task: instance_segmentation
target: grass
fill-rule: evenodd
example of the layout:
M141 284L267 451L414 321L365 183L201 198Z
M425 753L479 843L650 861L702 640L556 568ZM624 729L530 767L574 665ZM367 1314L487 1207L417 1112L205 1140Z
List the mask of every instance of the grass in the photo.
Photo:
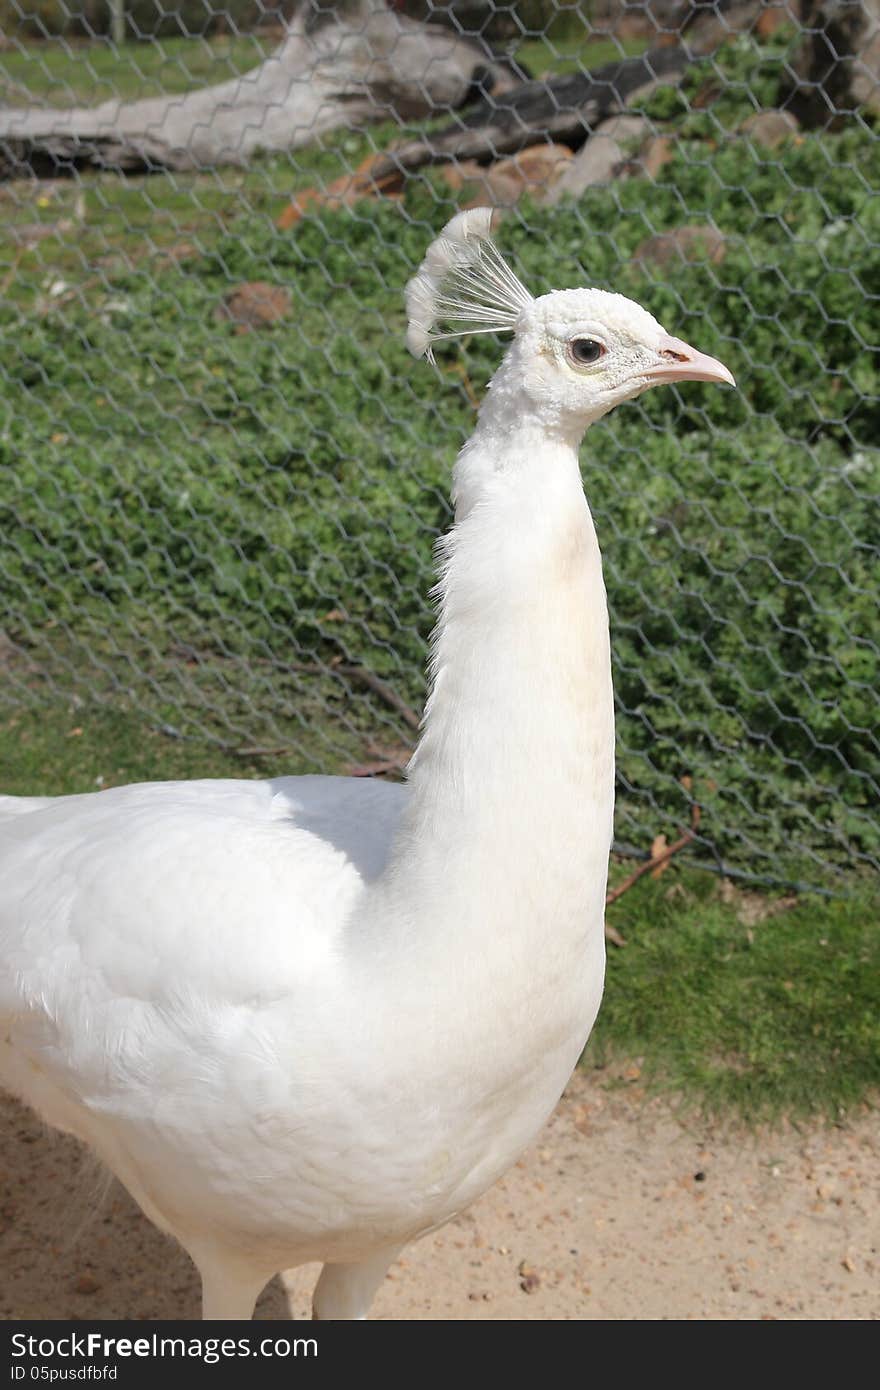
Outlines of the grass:
M585 1055L585 1066L602 1066L613 1058L640 1059L632 1079L654 1085L712 1113L732 1113L750 1121L818 1115L837 1120L880 1097L880 895L867 884L840 898L743 892L709 874L674 866L655 883L644 879L610 909L609 918L628 944L610 950L606 995L597 1029Z
M175 94L226 81L253 69L277 48L277 38L264 34L186 38L148 39L116 50L108 39L85 42L62 38L10 48L0 53L0 99L4 104L23 105L36 101L59 106L79 104L96 105L113 97L129 100L169 93ZM509 50L536 77L550 73L565 74L584 68L590 69L644 51L647 45L642 39L619 40L590 35L583 29L558 36L527 37Z
M560 35L550 35L525 39L513 49L514 56L537 78L548 74L563 75L582 70L591 70L630 56L638 56L649 46L644 38L623 39L597 36L581 28L579 33L574 29Z
M276 45L264 35L254 35L151 39L116 50L108 39L82 43L66 38L12 47L0 53L0 96L5 104L25 105L35 101L60 106L79 104L95 105L114 97L128 100L188 90L226 81L255 67Z
M880 897L865 884L845 898L793 897L739 890L710 874L674 863L655 881L645 877L609 909L609 920L627 941L624 948L610 947L605 1001L583 1065L613 1075L615 1085L645 1085L661 1089L708 1113L729 1114L748 1121L819 1116L837 1120L877 1101L880 1088ZM134 710L71 707L64 716L24 710L0 721L0 785L4 792L42 794L89 792L130 781L201 777L254 777L315 770L302 751L268 758L235 757L203 742L169 739ZM344 771L345 759L326 756L323 771ZM613 865L612 879L626 876L632 865Z
M405 762L413 735L400 735L397 713L368 688L337 673L299 670L283 661L196 651L157 628L132 638L121 620L112 640L98 629L91 632L86 663L80 643L59 624L34 634L26 652L0 644L0 792L27 795L35 785L55 794L79 793L135 781L193 777L259 776L274 773L341 772L388 755Z
M257 157L247 169L223 166L205 173L175 172L127 176L87 171L77 180L19 180L0 185L0 299L24 311L44 313L47 305L55 309L89 298L121 278L136 273L145 281L176 266L208 256L245 215L263 219L268 227L299 191L325 186L353 171L365 158L400 137L400 126L391 120L359 131L338 131L290 153ZM48 292L60 283L64 288L54 300Z
M4 794L78 794L141 781L219 777L255 777L305 771L300 752L288 766L282 756L273 759L271 769L265 759L238 757L200 739L179 739L168 736L135 710L72 707L60 716L58 710L23 710L0 721L0 785Z

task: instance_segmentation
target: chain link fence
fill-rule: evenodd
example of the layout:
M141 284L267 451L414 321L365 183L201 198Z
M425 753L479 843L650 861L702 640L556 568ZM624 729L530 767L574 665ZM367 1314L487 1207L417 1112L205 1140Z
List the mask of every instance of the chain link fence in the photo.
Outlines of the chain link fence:
M843 873L878 868L877 790L878 298L880 291L880 36L877 1L688 4L660 2L278 5L137 0L121 14L98 0L0 0L0 313L4 344L0 367L0 705L115 707L165 736L213 743L279 770L400 770L415 739L430 622L431 541L449 523L448 475L500 348L483 338L438 353L438 374L404 354L402 290L432 236L457 207L489 202L505 210L499 238L532 292L585 283L617 289L641 301L671 330L731 365L738 393L691 385L651 393L591 430L583 451L583 474L605 553L618 701L618 848L635 852L700 820L692 852L705 863L762 880L839 885Z

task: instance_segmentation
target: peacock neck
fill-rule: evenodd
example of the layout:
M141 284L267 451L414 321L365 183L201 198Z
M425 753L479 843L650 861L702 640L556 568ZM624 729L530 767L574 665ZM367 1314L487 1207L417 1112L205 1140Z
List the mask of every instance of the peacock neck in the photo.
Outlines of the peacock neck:
M555 492L557 483L566 482L570 485L565 499L570 507L584 508L576 454L590 420L561 411L552 398L532 398L524 388L523 373L516 342L490 384L480 408L477 427L460 453L454 471L452 492L457 524L461 523L473 505L481 501L490 505L499 495L499 485L504 479L501 495L508 498L515 489L528 507L540 502L547 483Z
M581 945L585 931L600 932L613 804L613 714L607 610L598 543L580 479L575 440L520 411L518 428L502 425L507 409L484 408L477 430L460 455L454 477L455 524L441 544L440 605L431 658L431 688L420 741L409 770L410 800L384 880L398 903L443 904L441 933L503 934L506 950L513 950L519 932L527 955L535 932L571 932ZM426 911L420 911L420 932L429 933Z

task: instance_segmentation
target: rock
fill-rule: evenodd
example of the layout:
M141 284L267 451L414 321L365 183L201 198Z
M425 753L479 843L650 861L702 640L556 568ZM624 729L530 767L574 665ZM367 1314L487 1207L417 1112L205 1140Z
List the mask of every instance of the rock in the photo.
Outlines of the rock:
M671 161L674 155L673 140L668 136L654 136L647 141L640 151L638 157L638 163L641 172L652 180L656 178L662 167Z
M644 137L651 129L645 117L620 115L603 122L593 133L579 152L571 161L564 173L544 201L556 204L565 194L577 198L589 187L610 182L630 158L622 143Z
M766 39L770 37L786 24L790 24L792 19L791 12L784 6L766 8L759 13L755 22L755 30L759 37Z
M556 178L560 170L564 170L573 158L572 150L566 145L549 142L533 145L503 161L502 165L516 168L519 177L530 184L534 184Z
M467 184L473 183L486 177L490 166L481 166L477 160L472 159L468 160L460 160L441 166L441 176L451 189L457 191Z
M290 312L291 304L290 292L285 287L257 281L245 283L230 291L217 311L217 318L233 321L238 327L238 332L244 332L269 325L283 318Z
M443 166L442 176L452 189L461 193L460 204L462 208L480 206L509 207L515 204L523 189L515 178L506 177L501 168L505 161L490 165L481 165L477 160L466 160Z
M194 243L183 241L170 247L158 249L154 252L160 259L160 265L164 268L181 263L198 255L198 248Z
M276 224L281 230L288 230L304 217L324 208L335 210L352 207L360 199L381 196L395 198L401 196L405 176L401 170L384 168L380 174L379 167L387 165L386 155L374 153L366 157L353 173L344 175L325 186L314 186L298 193L278 217Z
M747 135L756 143L771 149L776 148L786 140L791 138L801 129L798 120L792 113L784 110L766 109L755 113L742 122L739 128L742 133Z
M474 160L463 161L444 166L442 175L452 188L464 190L463 207L485 206L508 207L515 205L526 192L540 201L544 200L574 159L568 146L552 143L542 143L524 149L515 155L484 167Z
M570 148L566 145L554 143L532 145L500 163L499 168L507 177L516 178L523 184L524 191L545 190L556 184L575 158Z
M526 1261L521 1261L517 1271L520 1279L519 1286L522 1291L527 1294L531 1294L535 1292L540 1288L542 1280L541 1275L538 1270L528 1265Z
M511 177L503 171L491 168L477 185L467 187L465 199L462 203L462 207L471 208L484 205L499 208L509 208L515 206L525 189L516 177Z
M99 1280L95 1278L92 1274L86 1272L79 1275L75 1280L73 1286L74 1292L86 1295L91 1295L99 1291L102 1286Z
M726 253L724 237L717 229L709 225L686 225L668 232L655 235L645 240L637 249L634 256L636 262L648 263L661 267L676 263L707 260L714 264L720 264Z

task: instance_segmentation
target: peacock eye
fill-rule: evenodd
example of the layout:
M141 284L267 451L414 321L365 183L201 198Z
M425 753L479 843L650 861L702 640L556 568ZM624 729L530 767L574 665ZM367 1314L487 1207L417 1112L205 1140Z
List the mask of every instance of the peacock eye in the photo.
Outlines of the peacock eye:
M568 342L567 348L568 356L574 365L587 365L594 364L607 352L603 343L590 338L576 338Z

